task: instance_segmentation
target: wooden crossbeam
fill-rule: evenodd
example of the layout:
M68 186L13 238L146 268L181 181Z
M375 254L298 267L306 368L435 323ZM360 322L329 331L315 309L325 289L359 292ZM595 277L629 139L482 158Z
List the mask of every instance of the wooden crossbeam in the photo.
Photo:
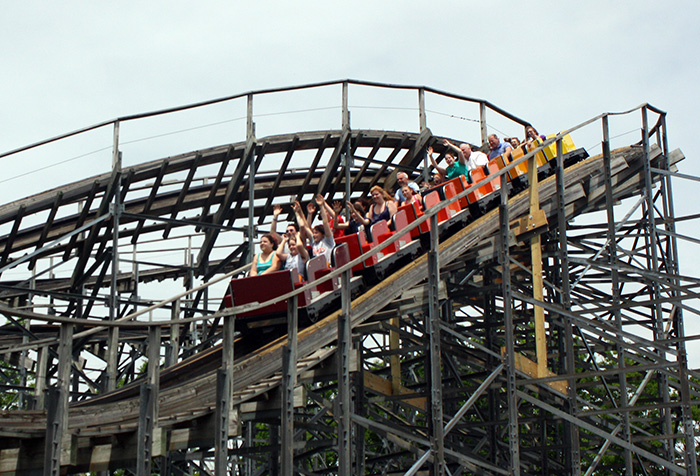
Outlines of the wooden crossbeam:
M194 160L193 160L185 180L181 187L180 192L175 203L171 208L171 219L175 219L190 189L191 184L202 157L201 153L197 153ZM171 223L167 223L163 232L163 239L166 239L169 235L172 225Z
M204 204L200 213L200 221L205 221L208 219L209 211L214 202L226 171L230 162L233 149L233 146L229 146L226 154L220 165L217 175L211 187L210 192ZM201 231L201 227L196 227L197 232Z
M0 266L4 266L8 262L9 256L12 250L14 241L17 236L21 222L25 213L26 207L22 206L19 209L17 214L11 231L6 241L5 248L3 252L2 257L0 260Z

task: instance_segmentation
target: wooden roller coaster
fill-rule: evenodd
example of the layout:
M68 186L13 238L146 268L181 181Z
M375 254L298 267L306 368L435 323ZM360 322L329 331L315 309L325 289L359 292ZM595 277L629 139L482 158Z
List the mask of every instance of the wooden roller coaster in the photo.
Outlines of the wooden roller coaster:
M486 142L491 113L522 129L529 123L487 102L430 89L346 80L238 95L178 109L202 108L227 101L247 101L246 140L128 166L122 164L119 129L123 123L173 113L176 109L112 120L68 135L72 136L103 127L113 127L112 171L0 206L0 311L6 319L0 337L4 395L0 421L0 474L221 474L252 475L331 474L697 474L693 406L699 392L688 364L682 311L692 312L699 278L681 276L671 182L683 153L668 150L664 113L647 104L626 113L642 116L640 141L611 150L610 122L619 115L605 114L536 143L478 175L439 188L423 213L401 209L393 231L382 231L372 244L351 236L336 248L336 263L301 283L287 271L265 279L245 278L255 237L268 230L272 206L321 194L331 200L364 196L375 183L391 190L401 169L421 183L427 178L426 147L443 154L442 139L427 127L426 96L447 97L477 111L481 144ZM341 89L340 129L255 137L253 100L266 95L332 87ZM409 132L350 128L350 91L354 86L417 92L419 131ZM591 124L604 126L599 155L574 146L571 139ZM64 138L55 138L0 156L7 160Z

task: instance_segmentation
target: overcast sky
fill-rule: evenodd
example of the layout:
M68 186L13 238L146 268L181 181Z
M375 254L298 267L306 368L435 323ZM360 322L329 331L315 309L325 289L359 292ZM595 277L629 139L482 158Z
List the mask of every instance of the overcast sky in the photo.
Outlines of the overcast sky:
M3 52L0 151L114 117L195 102L263 88L347 78L427 86L490 101L549 130L567 128L603 112L625 110L647 101L668 112L671 143L689 153L698 97L692 86L698 79L699 2L617 1L556 2L456 1L451 2L301 1L261 1L247 2L215 1L95 2L4 2L0 24Z
M3 0L0 27L2 46L0 152L119 116L161 109L266 88L347 78L431 87L487 100L537 125L541 132L554 132L571 127L601 113L626 110L647 102L667 112L670 148L682 148L687 158L679 167L684 174L700 175L696 146L699 67L698 59L700 2L694 1L487 1L420 2L416 1L196 1L44 2ZM697 213L696 185L678 182L675 195L679 214Z
M698 97L692 85L697 82L700 2L606 1L566 2L528 1L377 2L277 1L236 2L207 0L198 2L169 1L141 2L3 2L0 32L4 48L1 80L0 152L119 116L161 109L266 88L348 78L411 85L424 85L467 96L485 99L537 125L542 132L557 132L602 113L626 110L647 102L667 111L670 145L692 155ZM681 171L698 174L697 160L687 160Z

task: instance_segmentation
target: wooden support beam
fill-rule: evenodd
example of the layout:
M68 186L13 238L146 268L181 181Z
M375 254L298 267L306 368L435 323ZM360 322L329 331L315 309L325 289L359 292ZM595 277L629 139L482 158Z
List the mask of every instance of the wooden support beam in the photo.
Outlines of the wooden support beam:
M556 374L547 369L541 374L539 368L539 364L536 362L519 353L515 353L515 361L516 369L521 372L532 378L543 378L556 376ZM568 390L568 384L566 380L554 381L544 382L543 384L564 395L566 395ZM501 347L501 354L505 356L506 352L505 347Z
M171 220L176 219L177 215L180 210L185 199L188 194L192 181L199 165L202 159L202 153L197 153L192 163L185 180L180 189L180 192L175 203L172 207L170 216ZM163 232L163 238L166 239L169 235L172 225L171 223L167 223Z
M351 271L347 270L342 274L341 285L341 312L338 318L338 327L337 350L336 354L338 390L337 401L338 414L336 419L338 424L338 476L350 476L352 472L352 427L351 418L353 410L351 403L351 361L352 349L351 306Z
M224 325L222 345L222 363L220 368L217 373L217 399L215 412L216 428L214 445L215 449L215 474L226 474L228 462L229 419L232 405L231 405L233 382L233 372L232 372L234 357L234 336L235 316L228 316L224 318Z
M384 162L373 176L369 185L369 189L380 182L378 181L385 176L387 169L391 166L396 166L393 164L394 160L402 150L406 149L408 145L412 139L409 135L405 135L399 144L397 144Z
M138 432L132 432L110 437L92 438L81 439L78 447L76 464L74 470L85 472L93 472L114 470L126 467L133 467L137 464L139 448L143 449L143 442L139 441ZM167 432L162 429L154 429L152 443L148 450L151 457L164 456L167 452Z
M520 218L516 223L514 228L515 236L522 241L526 240L535 233L540 233L545 232L548 226L548 222L546 212L542 209L538 208L532 211L525 216Z
M93 248L99 237L100 229L105 226L103 221L91 227L86 238L83 242L77 262L73 269L71 280L71 285L76 286L79 280L84 279L83 273L91 256ZM120 173L114 172L112 176L106 191L103 197L96 215L101 217L108 212L111 203L120 181ZM107 236L105 236L103 241L107 241Z
M440 262L440 248L437 213L431 217L430 242L430 248L427 253L428 263L429 310L426 316L429 341L430 412L430 446L432 458L432 475L441 476L445 474L445 445L444 441L442 361L440 322L442 319L439 300Z
M397 400L397 401L411 406L421 411L427 411L427 397L407 397L407 395L415 395L415 392L403 386L399 386L398 393L394 393L392 381L368 372L364 372L364 383L366 389L377 394L389 397L403 397Z
M487 144L488 132L486 114L486 105L483 101L479 103L480 121L480 125L481 145Z
M236 198L235 205L232 212L228 206L226 215L228 219L227 223L230 227L243 208L243 204L247 204L249 209L255 205L250 203L250 185L251 181L248 175L251 164L255 155L256 147L251 143L249 152L248 145L244 153L246 167L244 171L246 173L242 180L240 188L240 192ZM258 170L260 167L269 147L269 142L265 141L257 149L257 156L254 161L254 170ZM256 191L254 185L252 197L254 197ZM248 178L248 180L243 179Z
M244 179L246 170L248 169L247 157L244 153L251 152L246 149L237 166L229 182L225 192L220 206L212 220L214 224L221 225L227 217L231 207L238 195L240 187ZM213 228L207 228L205 231L205 237L196 261L196 265L200 274L204 272L205 267L220 230Z
M149 196L143 207L141 214L146 215L148 214L157 196L165 174L168 168L168 160L166 159L162 161L162 162L153 184L150 188ZM136 244L139 236L144 226L145 220L141 220L137 225L131 239L131 244Z
M85 200L82 204L82 208L78 217L75 223L75 226L70 229L73 230L81 228L89 216L90 209L100 187L100 182L96 180L92 182L92 186L90 190L86 195ZM73 249L79 238L79 235L75 235L70 238L68 245L66 245L63 257L64 261L68 260Z
M279 172L272 186L272 190L277 190L284 177L294 152L296 149L299 141L299 137L295 137L290 144L282 164L280 167ZM270 209L272 202L275 197L275 194L271 193L268 197L263 207L263 210L258 219L258 225L263 223Z
M420 164L425 156L425 151L427 146L433 139L432 131L426 128L421 130L421 133L401 160L398 165L385 181L384 186L387 190L391 190L395 186L397 173L401 170L415 170Z
M288 299L287 324L287 343L283 350L283 371L281 391L282 395L281 424L281 476L291 476L295 473L294 467L294 391L297 381L298 342L297 338L298 318L298 309L297 296Z
M283 401L282 392L279 387L269 391L257 399L240 404L235 409L240 416L241 421L246 421L260 419L262 415L273 416L279 416L280 412L285 404ZM293 408L304 408L308 402L308 398L306 388L301 385L297 385L293 390ZM233 436L239 435L241 431L230 434Z
M329 132L324 136L320 145L317 149L316 153L312 161L308 172L296 196L296 200L302 201L303 191L309 190L309 186L314 175L314 171L318 170L321 158L326 149L332 145L333 141L339 140L339 137Z
M389 336L390 351L392 351L390 358L390 364L392 388L392 392L394 395L398 395L401 384L401 365L399 352L400 340L399 332L394 329L398 329L400 324L400 316L391 317L391 323L392 329L390 329Z
M325 168L320 180L317 191L324 196L329 193L335 177L338 172L341 155L345 150L346 143L351 139L351 131L347 129L342 131L341 135ZM309 173L313 172L312 168Z
M25 213L26 207L21 206L18 211L16 216L10 233L6 240L5 248L0 259L0 266L4 266L8 261L11 252L12 252L14 241L17 236L21 222Z
M374 139L374 144L370 152L366 158L367 160L363 162L361 166L352 183L351 187L353 191L358 191L367 192L370 187L365 190L359 189L360 184L363 177L365 177L365 174L371 162L379 151L387 136L386 133L380 137ZM352 154L355 155L355 151L353 150ZM352 145L356 147L357 143Z
M136 476L150 476L152 463L153 453L154 436L157 432L159 389L159 380L160 342L161 328L157 326L149 327L147 356L148 358L147 381L141 384L139 423L137 434Z
M220 165L219 170L213 183L211 186L210 191L202 207L200 214L200 220L205 222L208 218L210 208L214 202L220 187L227 168L231 159L231 154L233 150L233 146L230 146L225 156ZM196 231L198 232L202 229L196 226Z
M63 194L60 190L56 196L54 204L51 208L49 215L45 223L40 236L36 244L35 249L38 250L43 246L47 238L49 231L54 225L54 220L58 210L61 204ZM36 261L36 257L31 260L30 259L29 268L32 269L35 267Z
M73 324L61 324L58 353L59 357L57 381L56 387L51 389L49 400L49 408L46 420L46 428L45 447L43 463L44 463L44 476L57 476L61 474L61 465L74 464L74 435L68 431L68 410L70 374L72 359Z
M543 301L543 288L542 243L540 234L534 234L530 239L533 298L538 301ZM540 306L534 305L535 340L538 369L538 375L544 375L547 368L547 346L545 330L545 322L544 309ZM539 188L536 159L534 155L528 160L529 208L529 212L528 219L538 217L538 221L542 221L543 213L540 209ZM546 224L546 215L544 219Z

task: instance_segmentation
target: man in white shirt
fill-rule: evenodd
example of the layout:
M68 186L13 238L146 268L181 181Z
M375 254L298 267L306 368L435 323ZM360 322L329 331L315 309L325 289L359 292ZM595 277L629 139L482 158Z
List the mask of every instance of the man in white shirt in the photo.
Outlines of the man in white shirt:
M483 166L488 165L489 160L487 155L480 151L473 151L469 144L464 143L459 146L467 160L467 165L470 170Z
M443 142L443 144L457 153L459 159L465 158L468 169L471 170L488 164L489 160L488 156L482 152L472 150L470 145L466 143L463 143L458 147L451 143L446 138Z

